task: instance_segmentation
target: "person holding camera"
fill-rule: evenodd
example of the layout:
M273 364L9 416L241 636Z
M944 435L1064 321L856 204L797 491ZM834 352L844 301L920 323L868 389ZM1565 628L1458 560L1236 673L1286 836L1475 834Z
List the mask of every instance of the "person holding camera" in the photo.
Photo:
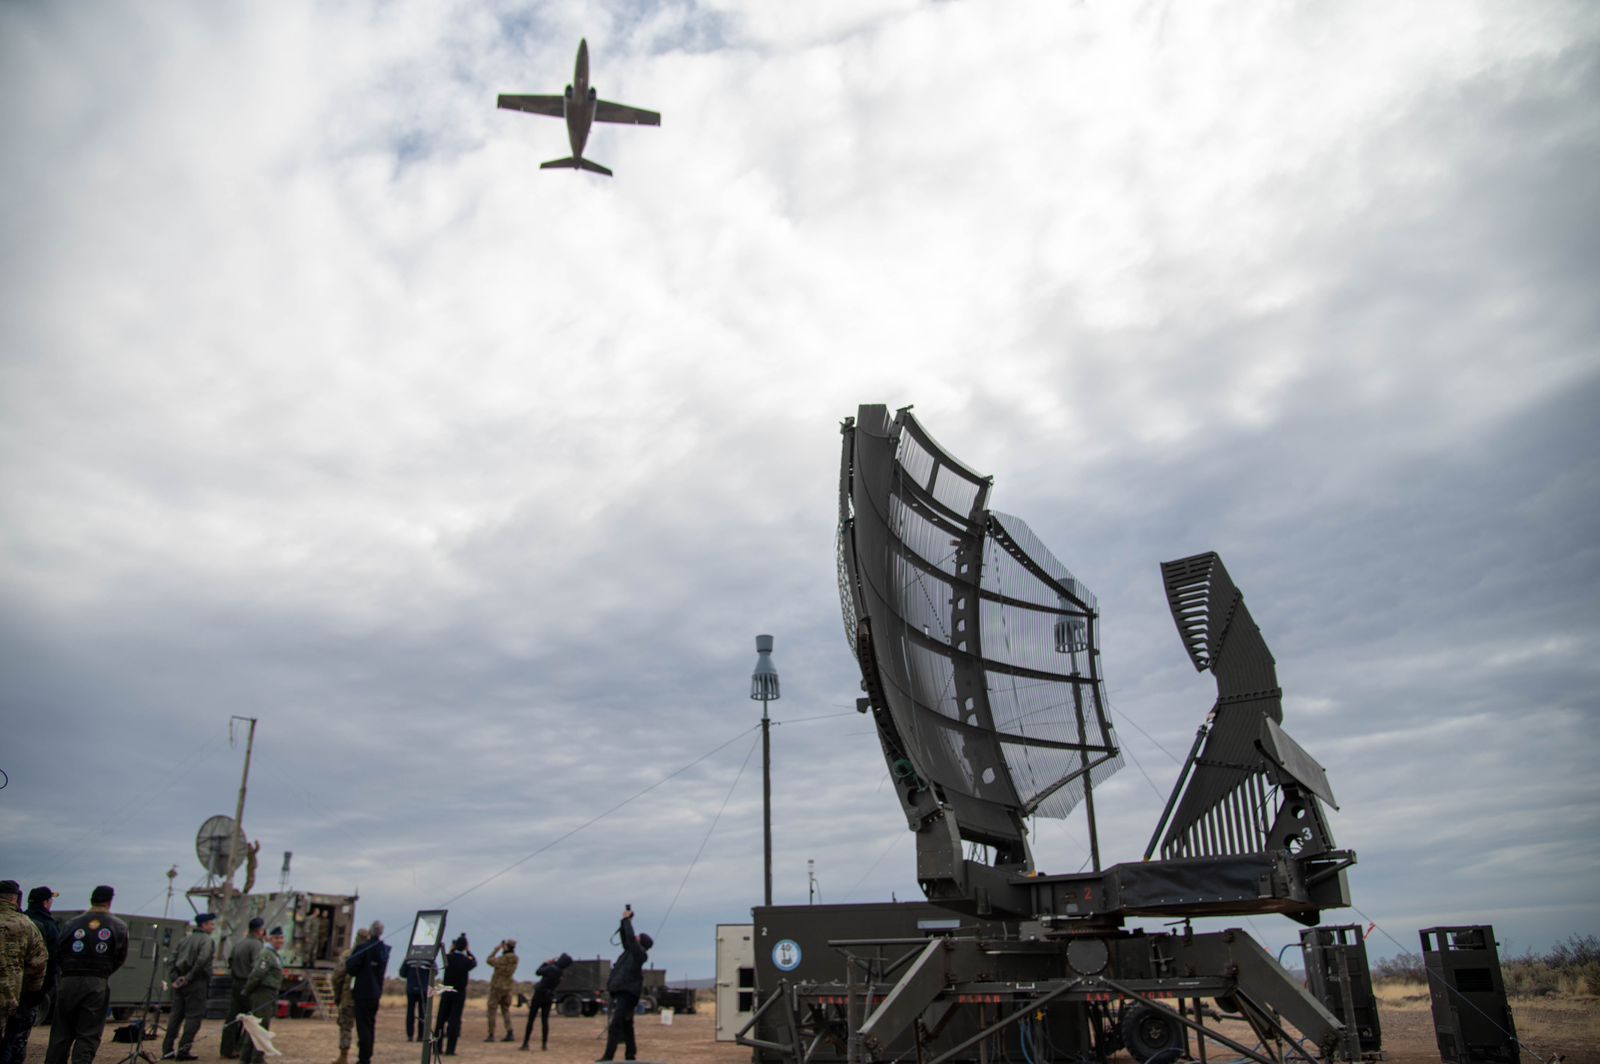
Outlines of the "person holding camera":
M564 952L557 957L549 959L536 970L537 982L534 995L530 1004L525 1030L520 1049L527 1051L536 1015L541 1020L541 1050L548 1050L550 1012L555 1000L555 993L567 968L573 963L573 958Z
M514 975L519 962L515 952L516 940L506 939L497 945L488 957L487 964L495 971L490 982L488 997L488 1032L485 1042L495 1042L495 1020L497 1008L504 1020L505 1032L503 1041L510 1042L514 1039L510 1010L514 985Z
M454 941L445 959L442 982L447 991L440 995L434 1037L442 1055L455 1055L459 1037L470 972L478 964L469 947L467 936L461 933Z
M619 929L623 952L614 963L607 984L607 991L611 1004L611 1011L606 1048L599 1060L612 1061L618 1044L623 1044L626 1061L636 1060L637 1052L634 1025L634 1015L643 991L643 972L653 940L647 933L635 936L632 925L633 911L629 905L623 912Z

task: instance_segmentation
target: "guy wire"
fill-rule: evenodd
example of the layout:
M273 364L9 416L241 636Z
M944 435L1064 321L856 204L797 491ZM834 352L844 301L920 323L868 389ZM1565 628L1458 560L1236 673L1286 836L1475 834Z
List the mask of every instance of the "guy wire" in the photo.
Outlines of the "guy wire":
M468 895L624 807L670 780L682 774L735 742L748 731L760 726L752 725L750 729L742 729L739 733L676 770L618 802L614 805L457 894L439 903L438 908L443 908Z
M756 746L754 739L722 803L708 828L705 836L690 863L682 879L657 928L656 935L660 935L680 896L693 870L709 841L747 766Z

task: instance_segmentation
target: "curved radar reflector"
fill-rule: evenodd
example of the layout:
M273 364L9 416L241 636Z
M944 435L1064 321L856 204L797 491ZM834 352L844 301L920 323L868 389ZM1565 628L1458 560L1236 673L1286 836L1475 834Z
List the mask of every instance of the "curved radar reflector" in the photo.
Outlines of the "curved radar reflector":
M987 509L992 478L975 473L935 442L906 408L891 418L885 406L861 406L856 419L845 421L837 549L841 602L847 637L857 655L875 708L887 710L905 759L956 818L962 838L1004 846L1022 834L1022 817L1062 817L1122 765L1099 671L1099 617L1094 597L1020 519Z

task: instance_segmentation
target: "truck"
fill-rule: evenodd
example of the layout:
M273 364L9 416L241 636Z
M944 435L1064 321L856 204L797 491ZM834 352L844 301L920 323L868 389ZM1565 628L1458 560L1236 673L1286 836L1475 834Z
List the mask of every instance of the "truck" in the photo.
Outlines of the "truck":
M218 948L208 1000L207 1018L221 1018L227 1014L231 989L226 960L232 945L246 936L251 918L260 917L266 929L282 927L286 942L281 952L285 975L278 1015L290 1017L308 1016L330 1005L331 981L341 955L353 943L357 896L289 890L268 893L234 894L226 899L209 892L191 892L190 901L198 910L216 913Z
M594 1016L607 1007L606 987L612 968L612 961L596 957L592 959L576 959L566 971L556 993L556 1008L561 1016ZM639 1003L639 1011L646 1013L658 1012L662 1008L671 1008L680 1013L694 1012L695 992L692 988L675 988L668 984L666 970L647 967L643 973L644 992Z

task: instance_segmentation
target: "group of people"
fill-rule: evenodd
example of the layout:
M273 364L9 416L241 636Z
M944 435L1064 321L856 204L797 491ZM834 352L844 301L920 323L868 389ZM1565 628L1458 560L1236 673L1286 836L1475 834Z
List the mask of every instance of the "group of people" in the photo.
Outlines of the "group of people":
M26 912L21 909L21 888L14 879L0 882L0 1064L25 1064L29 1035L37 1020L55 1006L45 1064L91 1064L100 1045L110 1001L108 980L126 961L129 938L126 924L110 912L114 888L102 885L91 891L89 909L61 926L50 913L56 893L40 885L29 892ZM282 927L267 929L260 917L250 920L247 935L233 944L225 959L232 999L220 1046L221 1056L255 1064L263 1055L243 1028L243 1017L252 1016L267 1028L284 981ZM339 1056L330 1064L348 1064L353 1033L358 1064L371 1064L376 1022L390 955L380 920L361 930L334 970L333 991L339 1034ZM162 1047L164 1060L195 1061L194 1046L203 1022L215 952L215 914L203 912L167 960L165 986L171 992L171 1011ZM623 950L613 965L606 989L611 1003L606 1048L599 1060L612 1061L619 1046L628 1062L637 1059L634 1015L643 991L643 971L653 942L648 934L634 934L632 907L623 910L618 932ZM432 1035L444 1055L455 1055L470 974L478 963L463 933L454 940L444 959L441 994ZM503 1020L505 1042L514 1041L511 1011L518 960L515 939L498 942L485 961L493 971L489 986L487 1042L495 1042L496 1016ZM561 979L573 958L565 952L540 964L520 1048L528 1051L536 1016L541 1022L541 1049L548 1049L549 1017ZM407 996L406 1039L426 1038L423 1003L430 971L428 964L409 964L405 970Z
M619 1044L624 1050L624 1060L636 1060L637 1050L633 1018L643 991L643 970L653 941L648 934L635 935L632 926L633 910L626 907L618 928L623 950L612 968L607 987L612 1006L605 1052L600 1060L613 1061ZM470 973L479 964L464 933L454 939L445 957L440 983L443 987L432 1034L443 1055L456 1055ZM518 961L515 939L498 942L485 961L493 970L488 993L486 1042L495 1042L497 1017L503 1022L505 1043L515 1040L511 1012ZM550 1015L562 977L574 959L565 952L540 964L519 1049L528 1052L536 1018L540 1021L541 1050L548 1050ZM429 972L427 965L413 964L406 967L407 1010L406 1027L408 1040L426 1038L423 1006ZM342 1057L333 1064L347 1064Z
M108 979L125 962L128 950L127 926L109 912L115 891L109 886L98 886L91 892L89 909L64 925L58 925L50 912L57 893L39 885L29 892L27 912L21 911L21 888L15 880L0 880L0 1025L5 1031L0 1057L8 1064L24 1064L31 1031L40 1012L55 1008L45 1060L50 1064L91 1064L100 1044L109 1000Z

